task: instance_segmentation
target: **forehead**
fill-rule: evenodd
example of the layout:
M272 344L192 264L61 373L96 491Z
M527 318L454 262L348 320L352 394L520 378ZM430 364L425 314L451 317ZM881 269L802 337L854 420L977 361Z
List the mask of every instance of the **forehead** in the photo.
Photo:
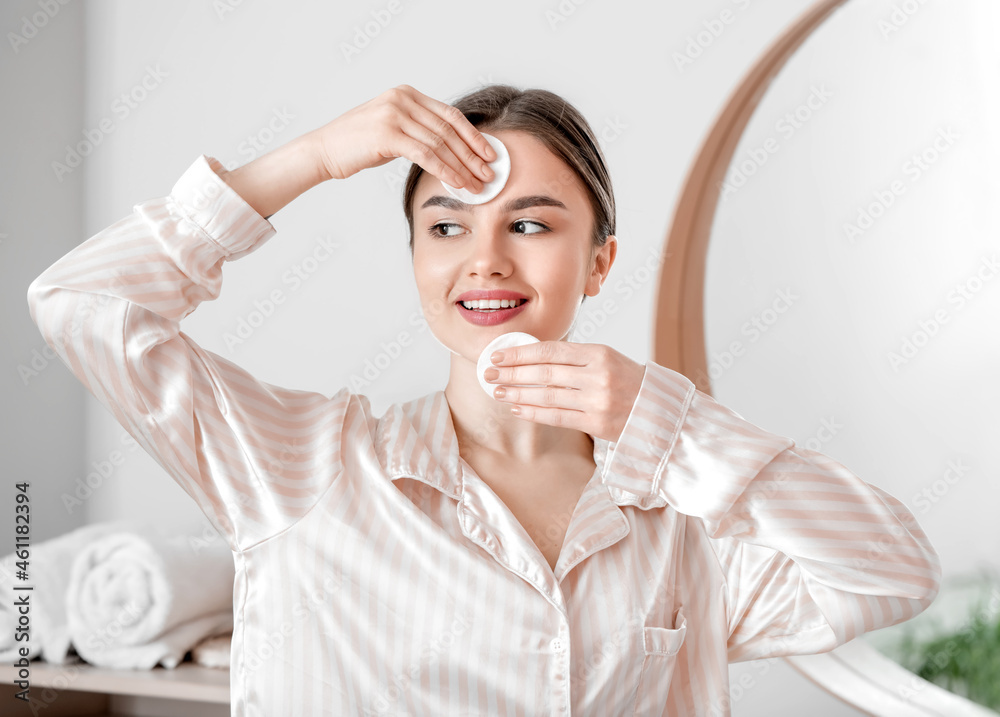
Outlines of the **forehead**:
M577 175L570 166L538 139L526 132L514 130L498 130L486 132L501 140L507 149L511 159L511 168L508 180L498 197L483 205L473 205L473 211L479 207L490 207L499 205L498 199L529 194L545 194L561 200L568 206L572 204L578 207L587 204L586 189ZM420 177L414 192L413 211L420 211L422 202L431 196L438 194L449 196L439 179L425 170Z

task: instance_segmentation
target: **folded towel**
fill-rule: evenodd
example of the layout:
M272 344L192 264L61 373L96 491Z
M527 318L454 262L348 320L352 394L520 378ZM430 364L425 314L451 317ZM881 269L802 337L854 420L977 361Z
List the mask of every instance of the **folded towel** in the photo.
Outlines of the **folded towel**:
M232 553L223 541L205 542L186 536L166 537L148 530L109 534L89 544L78 555L72 566L66 602L70 634L75 650L84 660L98 666L125 669L151 669L159 663L168 668L176 667L190 649L204 638L233 628L232 602L235 573Z
M192 661L196 664L216 668L229 669L231 662L231 654L232 630L225 633L208 638L204 640L192 649Z
M0 603L0 664L11 664L20 659L20 647L28 648L28 659L40 657L51 663L61 664L67 661L70 644L69 630L66 617L65 598L71 567L74 559L87 544L110 533L137 527L137 523L130 521L107 521L86 525L53 538L30 545L26 580L16 579L18 558L15 552L0 559L0 594L4 595ZM16 631L20 616L13 600L26 593L30 602L28 640L16 641ZM30 592L13 591L15 586L33 586Z

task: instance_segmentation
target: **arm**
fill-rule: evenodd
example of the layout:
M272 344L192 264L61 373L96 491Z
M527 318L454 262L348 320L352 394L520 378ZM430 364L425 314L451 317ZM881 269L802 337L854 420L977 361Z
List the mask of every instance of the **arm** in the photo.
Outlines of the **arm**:
M938 593L942 571L938 555L912 515L898 499L862 480L831 458L759 428L699 390L682 374L648 361L640 390L618 442L612 445L604 483L632 494L642 509L670 505L677 511L702 520L727 583L729 662L784 655L825 652L866 632L905 621L925 609Z
M344 388L331 399L317 393L287 390L260 382L236 365L202 348L180 331L179 322L202 302L220 295L223 263L254 252L274 234L274 228L216 173L225 171L216 160L201 155L175 184L169 196L136 204L132 213L83 242L37 277L27 290L30 313L47 342L84 385L191 496L234 550L246 548L282 530L304 514L339 472L340 433L351 395ZM310 185L315 175L308 164L305 141L300 138L230 174L264 211L274 211ZM275 171L287 184L272 186L272 196L264 196L262 176Z
M330 178L320 160L319 134L312 132L301 136L281 147L260 157L245 165L228 172L220 166L217 174L259 215L267 219L302 193Z
M328 179L343 179L403 156L437 178L480 192L496 152L461 112L404 84L385 92L324 125L229 173L216 160L200 156L178 181L169 196L135 205L133 213L81 244L40 275L28 289L29 310L48 344L129 432L192 496L234 550L244 549L282 530L304 515L340 472L342 430L352 403L346 387L331 398L315 393L287 390L258 381L231 362L201 348L179 330L179 322L203 301L219 296L222 264L254 252L275 233L266 219L310 187Z

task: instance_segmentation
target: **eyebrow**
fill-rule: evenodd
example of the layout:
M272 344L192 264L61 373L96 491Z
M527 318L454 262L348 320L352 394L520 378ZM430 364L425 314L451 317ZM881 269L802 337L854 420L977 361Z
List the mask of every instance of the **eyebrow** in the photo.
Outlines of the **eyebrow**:
M531 195L508 200L501 208L501 213L508 213L536 206L549 206L569 210L564 203L554 198L544 195ZM433 206L439 206L456 211L468 211L476 206L465 203L453 197L441 195L436 195L431 197L421 205L421 209Z

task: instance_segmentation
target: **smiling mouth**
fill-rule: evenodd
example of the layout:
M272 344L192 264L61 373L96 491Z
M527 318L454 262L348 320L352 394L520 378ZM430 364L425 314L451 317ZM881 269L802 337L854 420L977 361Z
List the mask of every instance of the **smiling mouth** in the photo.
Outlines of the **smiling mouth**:
M465 306L465 303L460 301L456 302L463 310L481 313L490 313L504 311L508 311L515 308L518 308L527 302L527 299L521 299L513 306L492 308L488 307L484 308L472 308Z

